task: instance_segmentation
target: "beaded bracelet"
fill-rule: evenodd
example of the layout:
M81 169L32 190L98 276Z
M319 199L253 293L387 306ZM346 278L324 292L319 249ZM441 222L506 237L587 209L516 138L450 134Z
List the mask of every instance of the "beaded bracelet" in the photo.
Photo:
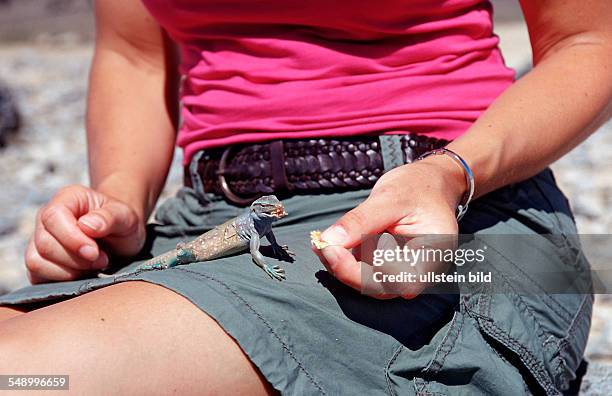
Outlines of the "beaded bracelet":
M439 149L435 149L427 152L418 157L415 161L421 160L431 155L448 155L463 168L466 178L466 183L468 187L468 191L464 195L460 204L458 205L456 217L458 222L462 218L467 211L468 205L471 201L475 190L474 176L467 162L455 152L446 148L441 148Z

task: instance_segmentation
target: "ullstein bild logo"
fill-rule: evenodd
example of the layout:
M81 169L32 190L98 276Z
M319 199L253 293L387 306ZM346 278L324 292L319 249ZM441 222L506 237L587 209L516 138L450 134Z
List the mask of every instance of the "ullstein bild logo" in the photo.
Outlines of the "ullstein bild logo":
M438 273L431 271L424 273L418 274L407 272L402 272L394 274L386 274L376 270L372 275L373 281L379 283L385 283L389 282L394 283L424 283L428 284L435 283L490 283L492 279L491 272L469 272L466 274L460 274L456 272L450 273Z

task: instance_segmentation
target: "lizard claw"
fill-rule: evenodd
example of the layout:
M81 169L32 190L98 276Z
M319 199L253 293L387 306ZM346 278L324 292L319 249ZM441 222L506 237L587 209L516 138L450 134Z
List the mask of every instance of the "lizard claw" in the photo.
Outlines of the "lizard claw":
M279 281L286 279L285 273L284 269L280 267L277 265L273 266L265 265L263 268L264 270L270 277Z
M294 257L296 254L288 248L288 245L281 245L282 250L287 254L292 257Z
M288 256L291 257L295 257L295 253L289 249L287 245L277 245L273 246L273 253L278 257Z

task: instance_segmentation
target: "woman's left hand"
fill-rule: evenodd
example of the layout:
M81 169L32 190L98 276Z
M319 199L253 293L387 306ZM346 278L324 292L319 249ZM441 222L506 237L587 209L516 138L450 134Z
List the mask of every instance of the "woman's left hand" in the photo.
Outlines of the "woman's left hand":
M362 273L362 270L370 271L373 267L358 260L350 249L358 247L363 241L363 236L378 234L385 232L395 235L405 236L441 234L455 236L459 233L455 210L467 188L462 168L447 156L431 156L421 161L398 167L384 174L374 186L368 198L358 206L347 213L334 224L322 233L321 240L330 244L321 250L313 249L330 273L342 282L353 288L378 298L388 298L400 296L410 298L420 294L427 285L417 282L403 283L390 294L382 285L377 291L375 285L373 291L371 280L366 286L364 281L369 274ZM383 266L379 269L384 272L394 271L393 266ZM416 272L423 272L425 268L418 268Z

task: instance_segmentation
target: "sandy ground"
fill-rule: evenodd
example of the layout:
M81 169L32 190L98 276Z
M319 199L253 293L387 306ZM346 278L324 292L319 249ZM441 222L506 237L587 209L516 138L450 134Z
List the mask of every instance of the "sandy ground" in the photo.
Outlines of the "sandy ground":
M36 209L51 197L56 190L67 183L87 183L84 131L84 99L86 92L87 74L92 49L88 34L63 33L51 29L52 34L38 34L25 40L15 40L15 30L7 29L5 24L0 23L0 79L11 86L15 93L25 122L22 129L0 153L0 277L0 294L27 284L23 264L23 252L32 229ZM553 165L559 183L573 205L580 233L609 233L612 228L612 154L612 124L609 123L571 153ZM587 348L587 357L592 364L587 380L583 387L584 394L612 394L612 295L597 295L593 324ZM516 17L517 9L502 0L496 24L496 32L501 36L501 45L507 64L521 70L529 66L530 61L528 37L524 25ZM180 183L180 152L176 154L175 163L164 195L171 194ZM8 20L0 7L0 22ZM84 23L79 19L87 32L87 18ZM78 12L88 14L78 8Z

